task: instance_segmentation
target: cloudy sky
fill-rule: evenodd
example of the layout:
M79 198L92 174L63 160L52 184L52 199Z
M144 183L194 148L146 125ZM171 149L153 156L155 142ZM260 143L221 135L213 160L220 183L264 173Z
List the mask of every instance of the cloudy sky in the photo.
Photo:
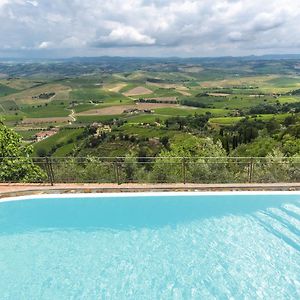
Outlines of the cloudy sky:
M49 57L115 55L128 56L206 56L241 55L275 53L300 53L300 0L294 0L186 0L0 0L0 56Z

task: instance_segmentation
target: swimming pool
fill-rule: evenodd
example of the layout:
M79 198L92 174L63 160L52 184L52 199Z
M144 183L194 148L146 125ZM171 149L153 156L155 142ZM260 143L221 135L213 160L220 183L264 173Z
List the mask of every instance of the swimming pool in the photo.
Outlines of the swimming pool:
M168 194L131 194L47 196L42 198L26 197L1 201L0 208L0 299L163 299L300 299L300 193L184 193Z

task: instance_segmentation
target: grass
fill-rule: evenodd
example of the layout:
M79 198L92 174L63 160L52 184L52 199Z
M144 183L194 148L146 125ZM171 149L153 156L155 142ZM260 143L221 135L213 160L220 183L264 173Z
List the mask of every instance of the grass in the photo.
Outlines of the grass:
M0 84L0 97L7 96L11 94L16 93L18 90L15 89L3 84Z
M231 125L236 123L242 120L243 119L245 118L243 117L221 117L217 118L211 118L209 121L209 123L213 124L224 125Z
M218 118L212 118L208 121L212 124L225 125L232 125L244 119L244 117L222 117ZM285 113L287 114L263 114L255 116L250 117L250 118L264 121L268 121L274 118L279 121L283 121L286 117L290 115L291 114Z
M94 122L100 122L109 121L114 119L118 119L122 117L121 115L117 115L103 116L98 116L94 115L96 116L78 116L77 119L76 123L79 123L90 124Z
M21 110L25 113L28 118L39 118L58 117L66 117L70 114L70 110L66 109L64 105L61 105L57 100L56 102L52 102L48 104L37 106L25 106L21 107Z
M214 101L214 99L206 100L202 102L206 104L211 104L214 108L223 109L243 109L253 107L263 103L273 103L277 101L273 98L268 96L257 98L259 97L251 97L239 95L240 96L235 96L219 100L220 101ZM209 97L212 98L214 97Z
M69 91L70 91L69 87L63 85L59 83L49 83L47 84L39 85L25 90L14 92L16 93L3 97L3 100L13 100L15 101L17 105L38 105L48 103L52 100L50 99L38 99L32 97L38 96L43 93L55 92L55 97L52 99L67 100L68 100L69 96Z
M58 149L68 144L73 144L75 143L78 136L83 133L84 129L83 128L80 128L76 129L63 129L58 133L55 135L44 140L34 144L34 155L37 155L39 150L43 149L47 152L51 151L52 148L53 150L53 147L57 147ZM54 151L57 152L58 150Z
M12 100L4 100L6 101L1 101L0 104L0 109L4 110L4 112L15 111L19 109L16 103Z
M146 123L154 123L157 119L161 120L165 120L169 117L165 116L164 116L157 114L150 114L152 115L146 114L148 115L138 115L126 118L127 122L127 123L131 124Z
M24 140L31 140L35 137L36 133L37 133L41 130L16 130L17 133L21 135Z
M296 87L300 85L300 78L290 77L277 77L279 78L275 78L268 81L268 83L277 87Z
M154 92L154 93L148 96L146 96L146 98L159 97L182 97L182 94L175 90L177 89L173 88L168 88L170 89L162 88L157 88Z
M123 157L129 154L135 147L133 144L128 141L123 141L118 140L111 142L107 142L101 143L99 147L93 148L87 148L83 149L80 153L80 156L94 155L100 157Z
M102 77L100 80L98 76L84 76L84 77L68 79L64 80L62 83L67 85L71 87L70 88L74 89L89 88L94 88L98 87L102 85Z
M230 112L229 110L221 109L200 108L181 108L171 107L169 108L163 108L155 109L155 113L159 115L168 116L185 116L197 114L206 114L204 113L209 112L214 116L222 116L226 115Z
M84 88L76 90L75 90L70 93L70 99L74 100L83 101L101 101L105 102L109 101L127 99L121 94L112 92L104 90L100 88Z
M26 78L15 78L13 79L4 79L0 81L0 83L1 83L9 87L18 91L20 91L32 88L33 87L41 85L47 83L43 80L37 80Z
M20 114L5 114L1 115L0 113L0 120L1 118L4 122L6 124L14 122L19 122L23 120L24 115Z
M278 99L281 104L288 103L293 103L300 102L300 98L299 97L285 96L283 97L281 97Z
M65 157L69 156L73 152L75 145L75 143L70 143L65 145L64 145L56 150L52 155L52 156L57 157Z
M132 135L136 135L142 137L150 138L167 136L171 137L178 133L177 131L173 131L153 126L149 127L144 127L136 126L132 124L125 124L116 131L121 132L124 134Z
M74 110L76 113L85 112L83 111L88 111L88 110L96 108L97 106L94 104L84 103L86 104L81 104L74 106Z
M85 88L77 90L70 92L70 100L76 101L80 104L74 108L76 112L83 112L95 108L103 108L118 105L131 104L135 102L130 98L126 97L121 94L104 90L100 88ZM90 101L95 102L95 105Z
M258 115L257 118L259 120L267 121L272 119L273 118L274 118L279 121L285 121L283 120L291 114L286 113L284 114L266 114Z

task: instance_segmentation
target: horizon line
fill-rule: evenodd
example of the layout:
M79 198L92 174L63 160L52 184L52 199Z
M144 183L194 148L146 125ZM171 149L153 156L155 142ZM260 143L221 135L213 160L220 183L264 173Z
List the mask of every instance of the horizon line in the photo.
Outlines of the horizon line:
M0 56L0 60L61 60L82 59L112 58L131 59L179 59L183 60L188 59L206 59L229 58L241 58L239 59L246 58L263 58L267 57L272 58L272 57L277 58L275 57L282 58L289 58L300 57L300 53L280 54L275 54L269 53L271 54L263 54L259 55L255 54L245 55L226 55L220 56L216 55L210 56L135 56L111 55L89 56L79 56L57 57L46 56L44 57L17 57L19 56L11 57L5 57Z

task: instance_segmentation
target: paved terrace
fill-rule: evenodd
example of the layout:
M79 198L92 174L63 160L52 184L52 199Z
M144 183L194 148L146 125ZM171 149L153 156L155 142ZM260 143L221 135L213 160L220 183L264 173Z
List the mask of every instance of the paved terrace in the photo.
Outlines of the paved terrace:
M250 184L124 184L120 185L114 184L56 184L53 186L45 184L0 184L0 198L14 196L37 194L72 193L93 193L116 192L149 192L192 191L300 191L300 183L252 184Z

